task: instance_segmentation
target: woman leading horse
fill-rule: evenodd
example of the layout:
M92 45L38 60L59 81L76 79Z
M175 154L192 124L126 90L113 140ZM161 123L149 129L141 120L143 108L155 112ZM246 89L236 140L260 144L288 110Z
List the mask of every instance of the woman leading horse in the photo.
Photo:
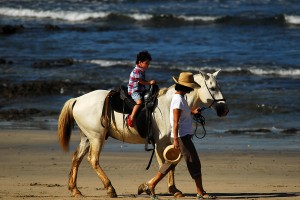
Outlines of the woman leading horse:
M64 105L61 111L58 122L58 135L59 141L63 149L67 152L74 121L80 129L80 142L78 147L72 156L72 165L70 173L68 187L74 197L82 195L77 186L77 181L78 169L83 158L86 154L88 161L102 182L107 191L107 194L111 197L117 197L117 193L110 180L103 170L99 161L100 154L105 141L106 134L104 134L104 129L101 124L100 120L105 99L109 91L105 90L96 90L76 98L69 99ZM191 109L200 105L204 105L215 110L218 116L226 116L228 112L228 108L216 79L219 70L214 73L205 73L201 72L193 77L195 82L201 86L188 94L187 95L187 104ZM169 109L173 94L175 93L174 85L164 91L158 98L157 105L153 113L152 128L155 144L156 157L160 166L165 162L163 155L163 151L170 143L170 136ZM108 136L124 142L135 144L145 144L145 139L141 137L137 131L136 127L132 127L124 126L123 113L114 112L112 116L113 120L107 131ZM169 172L168 186L169 192L178 197L182 195L182 192L176 188L174 178L174 169Z

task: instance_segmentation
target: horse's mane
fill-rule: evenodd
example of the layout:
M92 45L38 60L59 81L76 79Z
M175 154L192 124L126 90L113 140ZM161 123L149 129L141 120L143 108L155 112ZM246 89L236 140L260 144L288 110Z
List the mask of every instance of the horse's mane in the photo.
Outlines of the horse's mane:
M165 88L161 88L158 93L158 97L164 95L168 90L168 88L164 87Z
M158 97L159 97L167 93L168 90L174 86L173 84L172 86L168 88L166 87L161 88L158 93Z

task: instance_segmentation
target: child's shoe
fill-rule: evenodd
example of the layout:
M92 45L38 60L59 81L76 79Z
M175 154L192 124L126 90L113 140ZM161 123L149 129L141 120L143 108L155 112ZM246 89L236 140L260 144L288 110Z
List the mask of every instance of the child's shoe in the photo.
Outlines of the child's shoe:
M131 119L129 114L127 117L127 125L131 127L134 127L134 123Z

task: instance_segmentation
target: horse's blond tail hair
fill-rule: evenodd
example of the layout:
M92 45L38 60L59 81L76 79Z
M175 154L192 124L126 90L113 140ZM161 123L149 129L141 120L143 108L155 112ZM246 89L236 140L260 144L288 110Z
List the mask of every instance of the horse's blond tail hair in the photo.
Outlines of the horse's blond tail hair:
M64 105L59 116L58 123L58 136L59 142L61 146L64 151L68 151L69 149L69 143L72 130L74 122L73 113L72 109L73 109L74 104L76 103L76 99L74 98L70 99L64 104Z

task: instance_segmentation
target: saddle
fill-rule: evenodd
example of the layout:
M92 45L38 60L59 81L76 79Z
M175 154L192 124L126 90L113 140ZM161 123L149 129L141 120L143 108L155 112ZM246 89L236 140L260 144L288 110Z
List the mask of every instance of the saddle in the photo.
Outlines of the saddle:
M159 90L159 87L156 85L151 85L148 90L145 91L143 95L143 102L142 107L137 114L136 119L136 123L138 132L142 138L148 138L148 142L154 144L152 132L152 114L157 104L157 98ZM136 103L135 102L128 93L127 90L127 86L120 86L119 88L111 90L108 95L109 99L109 106L111 110L120 113L127 114L131 114L133 108Z

